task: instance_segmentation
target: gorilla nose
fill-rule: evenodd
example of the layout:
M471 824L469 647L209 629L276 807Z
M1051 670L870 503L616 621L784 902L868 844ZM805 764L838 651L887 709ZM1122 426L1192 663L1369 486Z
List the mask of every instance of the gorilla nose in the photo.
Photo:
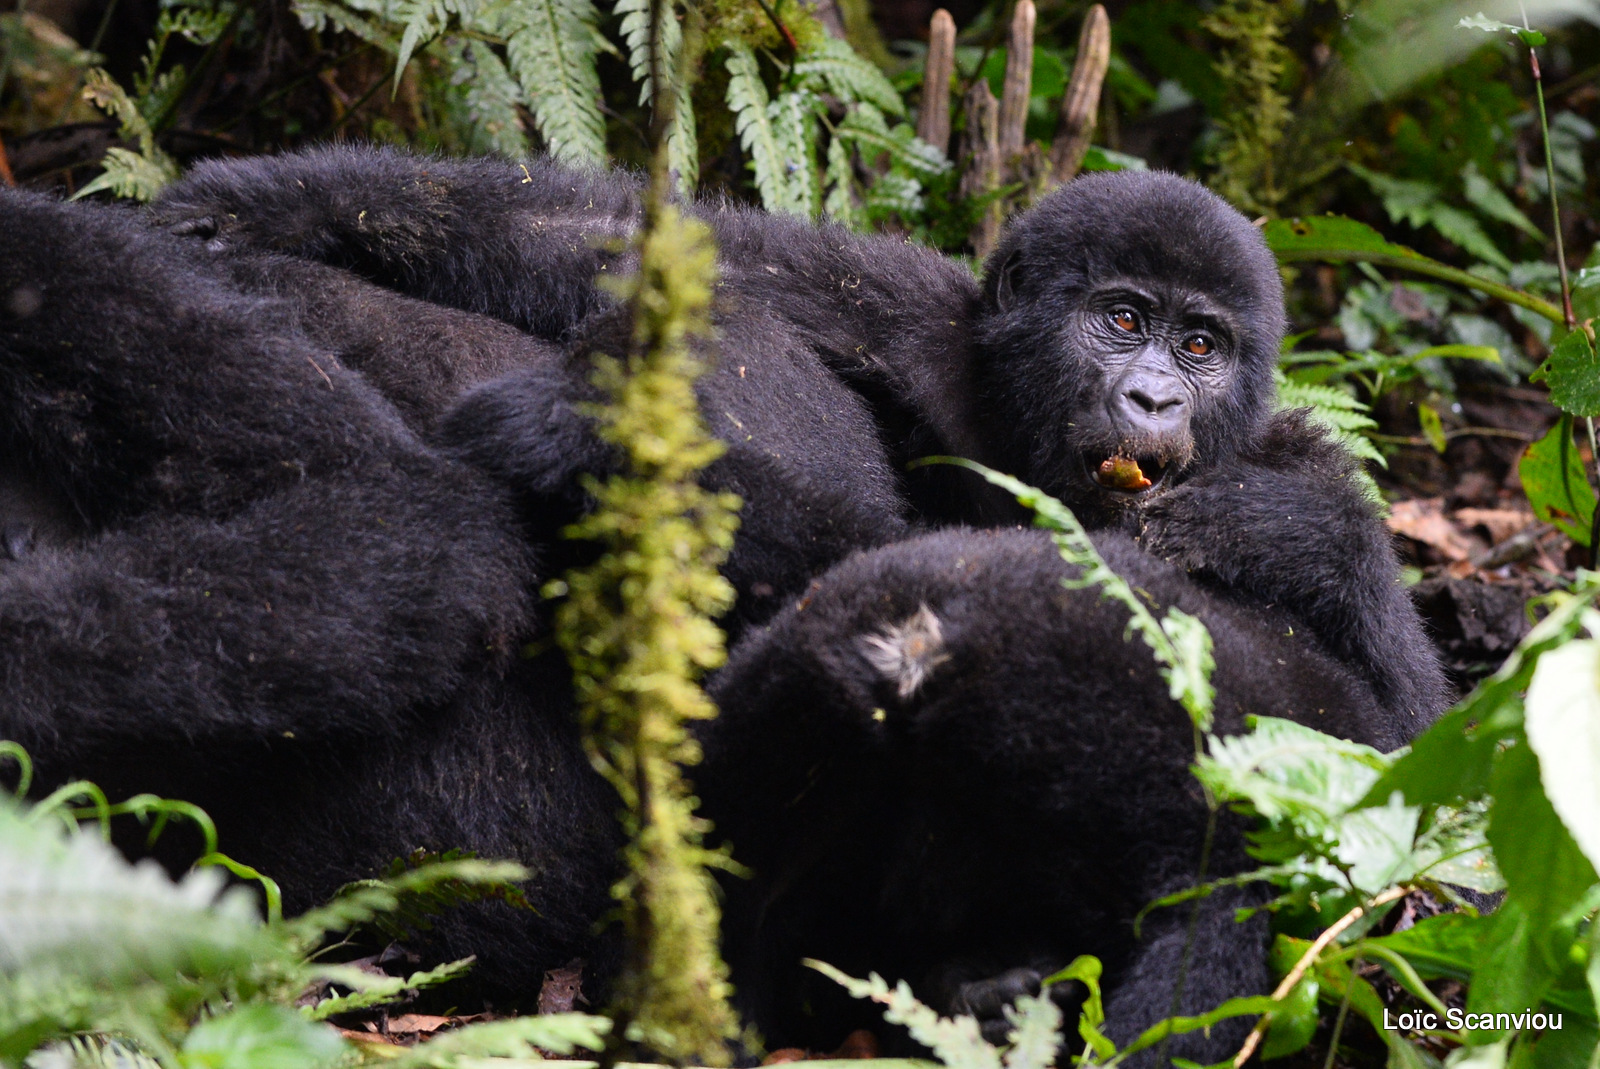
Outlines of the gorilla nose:
M1166 376L1138 374L1125 379L1118 401L1119 416L1133 428L1149 431L1160 431L1180 426L1187 420L1188 414L1184 392L1177 380Z

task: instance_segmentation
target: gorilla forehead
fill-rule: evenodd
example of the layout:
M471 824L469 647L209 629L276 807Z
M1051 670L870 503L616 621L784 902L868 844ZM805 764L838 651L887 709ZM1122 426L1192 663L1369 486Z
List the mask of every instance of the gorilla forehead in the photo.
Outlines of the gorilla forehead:
M1235 209L1196 182L1165 172L1090 173L1065 185L1015 221L986 265L991 296L1002 266L1016 256L1023 272L1019 288L1031 298L1048 300L1053 293L1073 293L1099 283L1125 278L1203 290L1234 312L1236 321L1265 325L1275 334L1284 323L1282 288L1275 261L1260 231Z

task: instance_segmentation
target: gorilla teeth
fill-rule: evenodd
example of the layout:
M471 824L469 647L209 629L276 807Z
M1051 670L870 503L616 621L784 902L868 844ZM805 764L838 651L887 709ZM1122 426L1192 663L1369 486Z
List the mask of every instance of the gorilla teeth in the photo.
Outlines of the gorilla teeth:
M897 695L901 700L909 699L932 674L933 670L950 659L944 647L941 621L924 603L914 614L899 624L887 626L881 633L861 637L860 642L863 655L871 666L887 681L895 684Z

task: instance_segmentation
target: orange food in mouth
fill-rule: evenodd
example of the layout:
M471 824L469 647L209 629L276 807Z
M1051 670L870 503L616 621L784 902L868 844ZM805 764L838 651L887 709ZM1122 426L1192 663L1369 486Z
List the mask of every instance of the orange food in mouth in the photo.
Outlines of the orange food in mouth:
M1148 488L1153 484L1145 475L1136 459L1128 456L1114 455L1103 461L1096 470L1095 477L1099 484L1108 488L1126 491L1136 491Z

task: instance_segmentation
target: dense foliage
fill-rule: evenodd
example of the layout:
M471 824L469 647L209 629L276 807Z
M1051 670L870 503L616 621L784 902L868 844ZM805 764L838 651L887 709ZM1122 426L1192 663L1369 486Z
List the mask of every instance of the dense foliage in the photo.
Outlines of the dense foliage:
M1195 771L1213 813L1228 805L1257 818L1255 874L1274 891L1276 991L1156 1028L1120 1052L1100 1032L1099 963L1082 958L1057 977L1088 992L1075 1025L1046 997L1019 1001L1009 1049L990 1048L969 1021L939 1021L902 987L838 977L952 1065L1033 1069L1053 1063L1063 1026L1083 1040L1076 1062L1104 1065L1229 1015L1261 1015L1244 1057L1397 1067L1595 1066L1600 1052L1600 616L1596 573L1595 418L1600 417L1600 219L1592 174L1600 99L1600 29L1537 3L1516 26L1432 0L1142 0L1117 6L1090 168L1161 166L1194 173L1261 221L1286 273L1295 325L1280 368L1280 404L1308 407L1371 466L1372 490L1396 506L1438 497L1446 509L1532 513L1527 524L1468 551L1395 517L1422 575L1513 589L1536 622L1515 644L1462 667L1467 696L1408 751L1388 756L1276 720L1230 740L1209 735L1209 637L1190 617L1155 618L1101 560L1065 508L1013 483L1090 582L1120 601L1196 728ZM958 106L948 147L917 136L936 93L1006 92L1011 3L961 4L951 86L924 85L925 43L890 39L923 10L904 0L819 6L727 0L681 5L576 0L177 0L139 7L98 0L38 7L15 0L0 17L0 180L88 195L148 199L195 157L355 136L457 153L546 151L570 162L646 166L658 147L676 185L971 253L985 213L1026 207L1055 181L1047 169L1086 4L1041 2L1024 98L1027 151L1003 162L999 184L971 181L976 131ZM112 805L91 784L76 784L34 805L0 799L0 1063L261 1067L364 1063L452 1066L604 1046L611 1021L569 1014L468 1025L398 1054L344 1037L323 1021L447 982L467 964L388 979L321 960L319 948L356 925L417 923L423 909L507 889L516 867L462 858L428 859L293 920L278 916L272 882L227 860L210 832L200 867L180 881L125 864L96 832L115 815L206 820L190 806L143 797ZM630 805L636 942L677 939L675 952L639 958L627 1013L664 1054L712 1059L732 1034L696 820L676 766L693 763L682 721L711 713L693 678L722 655L710 618L728 595L714 571L733 534L732 503L699 492L691 476L717 454L689 404L713 267L705 235L658 201L638 276L619 291L644 311L635 348L599 369L608 438L629 453L630 469L596 491L604 507L580 531L612 552L564 584L563 632L592 728L592 751ZM260 883L267 919L243 890L225 890L215 865ZM663 567L662 542L688 546L680 567ZM658 78L688 63L698 77Z

